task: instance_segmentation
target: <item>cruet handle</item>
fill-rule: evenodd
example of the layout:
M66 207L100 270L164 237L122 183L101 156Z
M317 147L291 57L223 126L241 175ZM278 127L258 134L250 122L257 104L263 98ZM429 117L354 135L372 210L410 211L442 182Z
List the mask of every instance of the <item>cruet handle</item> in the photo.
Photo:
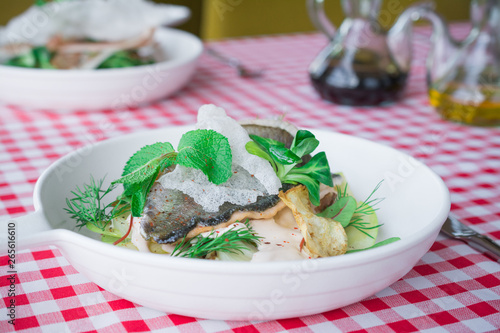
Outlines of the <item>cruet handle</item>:
M331 22L326 15L324 9L324 0L307 0L307 8L311 21L315 27L326 35L330 40L334 39L336 28Z

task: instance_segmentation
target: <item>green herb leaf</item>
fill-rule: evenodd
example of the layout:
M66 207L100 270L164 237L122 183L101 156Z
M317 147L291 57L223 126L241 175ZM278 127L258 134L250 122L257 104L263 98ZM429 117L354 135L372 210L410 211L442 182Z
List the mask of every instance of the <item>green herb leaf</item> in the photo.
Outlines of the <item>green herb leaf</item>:
M179 144L179 153L175 152L170 143L157 143L143 147L130 158L126 164L121 178L112 183L123 183L124 192L118 199L129 203L133 217L141 217L147 197L159 173L175 163L202 170L213 183L224 182L232 175L231 169L232 161L231 150L227 138L212 130L194 130L183 135Z
M73 199L67 199L68 211L82 226L91 223L103 230L109 221L125 209L130 210L133 217L141 217L149 193L160 172L175 163L190 167L199 169L207 175L209 180L216 184L226 182L232 174L232 159L231 148L227 138L212 130L194 130L183 135L179 144L179 153L175 151L170 143L157 143L143 147L127 160L121 177L113 182L110 188L105 191L100 189L102 182L97 184L93 181L82 190L78 188ZM122 183L124 188L123 193L117 197L114 203L115 207L111 205L101 207L100 201L103 195L109 193L118 183Z
M38 64L38 66L36 67L47 69L54 69L50 61L52 57L52 55L50 51L44 46L40 47L35 47L32 52L37 60Z
M154 57L146 57L139 55L138 50L122 50L114 53L105 60L99 65L97 69L118 68L131 67L135 66L146 65L154 63Z
M66 199L67 208L64 209L71 217L77 221L77 227L82 227L89 224L93 225L103 231L114 216L112 203L106 205L103 201L104 197L112 191L117 186L111 185L106 189L102 189L104 178L96 182L91 175L89 184L84 184L82 188L77 186L75 191L70 192L75 196L70 199ZM117 214L122 212L116 212Z
M268 138L262 137L256 135L250 134L249 137L255 142L259 145L260 145L262 149L268 153L269 153L269 148L272 146L285 146L284 143Z
M293 143L292 141L291 149L297 156L302 157L313 152L319 144L319 142L311 132L306 130L299 130L294 138Z
M113 184L120 183L138 183L150 178L154 174L155 174L160 166L163 168L172 164L175 160L175 151L170 143L155 143L155 144L144 146L131 157L127 162L122 173L122 177L114 181Z
M262 237L256 235L255 232L247 220L245 223L245 228L241 228L237 229L234 227L219 235L214 229L208 236L202 236L201 234L188 241L184 240L175 247L171 254L173 256L177 256L193 258L204 258L209 254L213 252L243 253L247 248L246 244L257 246Z
M307 174L312 178L317 180L322 183L328 186L333 187L332 177L328 161L325 152L320 152L312 157L310 161L305 165L299 168L295 168L292 172L296 173L300 173Z
M348 225L354 227L359 231L372 238L374 237L367 232L367 231L381 227L381 224L373 226L368 226L364 218L365 216L375 214L375 211L379 209L374 207L384 199L376 198L372 199L372 197L375 193L380 187L383 181L380 181L366 199L362 202L358 204ZM340 186L335 187L337 190L338 200L345 197L349 197L348 190L348 184L346 183L343 190Z
M283 165L287 165L296 164L301 162L301 158L295 154L289 149L287 148L283 145L270 145L269 149L269 153L272 158L277 162Z
M330 186L333 186L329 165L324 151L312 157L310 161L301 167L295 166L301 162L301 157L312 152L317 147L319 143L312 133L305 130L300 130L297 134L292 143L291 149L286 148L284 144L275 140L254 135L249 135L253 141L246 144L246 148L249 153L265 159L269 161L281 182L286 183L295 184L300 183L306 186L309 192L309 198L314 205L319 205L319 186L320 182Z
M306 186L308 190L310 200L313 205L319 206L320 202L320 183L316 180L305 174L287 174L287 182L293 184L300 183Z
M206 175L211 182L217 185L225 182L232 176L232 155L230 146L227 138L216 131L203 129L188 132L183 135L178 146L178 154L175 163L188 167L199 169Z
M132 156L127 162L122 173L122 177L112 183L123 183L124 189L124 193L118 199L130 203L132 216L136 217L140 217L144 208L147 196L159 173L160 172L175 162L176 153L170 143L157 143L143 147Z
M260 157L268 161L272 164L274 164L274 160L272 158L266 151L261 148L261 146L254 141L250 141L246 143L245 147L247 151L248 152L253 155Z
M381 180L375 187L368 197L358 206L355 213L364 214L370 214L374 211L378 209L379 208L372 208L374 207L382 201L383 201L383 198L376 198L372 199L372 197L382 184L383 180Z
M370 247L362 249L355 249L346 251L346 253L352 253L366 250L371 249L385 245L392 243L401 239L398 237L392 237L385 240L379 242L375 244Z
M159 167L156 172L148 178L143 181L139 183L133 184L132 187L127 189L128 192L131 193L131 212L134 217L140 217L144 209L147 197L157 177L160 170L159 171Z
M15 57L8 60L5 64L11 66L31 68L37 68L54 69L50 61L52 57L52 53L44 46L34 47L29 51L25 53Z
M330 206L317 215L323 217L330 218L340 223L344 228L348 226L350 222L355 210L356 210L357 204L356 200L351 196L345 196L337 200Z
M10 66L21 67L32 68L36 67L36 59L32 51L28 52L20 55L10 59L6 62L6 65Z

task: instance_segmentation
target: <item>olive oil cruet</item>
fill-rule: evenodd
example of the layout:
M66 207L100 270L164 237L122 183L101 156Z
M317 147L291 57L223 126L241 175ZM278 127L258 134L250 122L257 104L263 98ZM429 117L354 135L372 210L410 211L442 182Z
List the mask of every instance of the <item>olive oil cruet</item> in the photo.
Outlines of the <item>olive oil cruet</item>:
M426 3L411 6L401 14L391 29L387 32L378 22L378 17L380 13L381 0L341 0L345 18L337 30L326 16L323 7L324 0L307 0L307 6L310 18L313 24L328 37L330 43L318 54L309 67L309 74L313 85L322 98L336 103L350 105L376 105L397 100L403 93L411 62L411 29L413 20L418 19L422 11L432 4Z
M444 119L473 125L488 126L500 126L500 0L471 0L471 31L463 41L456 41L450 35L445 22L440 16L430 9L423 13L423 17L431 21L434 27L432 42L432 48L427 61L427 78L429 90L430 102Z

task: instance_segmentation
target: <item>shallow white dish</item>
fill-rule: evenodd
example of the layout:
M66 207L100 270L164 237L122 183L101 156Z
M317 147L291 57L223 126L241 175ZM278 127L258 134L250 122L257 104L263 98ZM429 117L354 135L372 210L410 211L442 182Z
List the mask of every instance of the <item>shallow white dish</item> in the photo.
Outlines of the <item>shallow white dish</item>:
M450 204L448 191L442 180L427 167L406 155L391 148L351 136L317 130L313 131L321 143L319 150L326 151L333 171L343 171L357 198L365 198L383 178L384 182L376 196L384 198L378 212L380 223L384 224L379 233L379 240L395 236L401 237L400 241L374 249L336 257L311 260L258 263L220 262L178 258L148 253L141 253L103 243L94 239L99 237L83 228L79 233L64 211L65 199L76 186L88 182L90 173L97 179L106 176L108 181L118 178L128 157L142 146L159 141L169 141L176 147L180 137L190 127L176 127L123 136L81 149L59 160L46 170L37 182L34 193L35 214L15 219L18 250L43 245L55 245L76 269L101 287L119 296L142 305L170 313L206 318L230 320L259 320L295 317L323 312L357 302L378 292L404 276L430 248L449 212ZM7 220L0 224L0 233L7 230ZM0 242L6 242L7 234L1 234Z
M187 32L169 28L159 28L155 33L155 39L164 53L167 60L151 65L127 68L92 70L63 70L22 68L0 65L0 102L25 107L60 111L82 110L89 111L98 109L121 108L147 103L168 97L183 87L191 78L195 70L197 61L203 50L203 45L199 38Z

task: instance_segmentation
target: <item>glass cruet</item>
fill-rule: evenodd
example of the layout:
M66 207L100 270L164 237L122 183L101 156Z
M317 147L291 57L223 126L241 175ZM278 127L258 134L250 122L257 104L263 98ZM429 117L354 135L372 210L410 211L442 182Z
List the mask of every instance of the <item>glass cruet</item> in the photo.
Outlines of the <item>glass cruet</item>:
M309 73L312 84L322 98L340 104L360 106L365 105L377 105L387 102L393 102L402 96L411 63L411 24L414 16L407 10L401 15L389 32L383 29L377 21L382 0L341 0L345 18L337 30L326 17L323 8L323 0L308 0L307 4L310 17L315 26L329 38L329 43L314 59L309 68ZM410 10L416 10L421 8L416 6Z
M432 39L432 46L427 65L427 77L429 90L430 102L444 119L473 125L486 126L500 126L500 0L471 0L471 30L468 36L461 41L457 41L451 37L444 19L434 12L429 11L422 16L428 19L434 24L434 31Z

